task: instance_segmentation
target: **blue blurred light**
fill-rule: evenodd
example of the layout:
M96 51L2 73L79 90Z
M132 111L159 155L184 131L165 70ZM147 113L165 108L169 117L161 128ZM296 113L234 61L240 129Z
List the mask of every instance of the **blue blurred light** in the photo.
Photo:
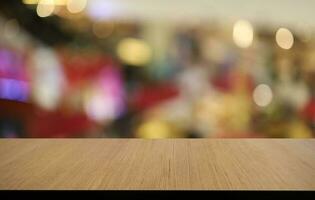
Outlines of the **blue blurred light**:
M27 101L28 97L28 84L24 81L16 80L14 79L0 78L0 98L3 99L20 101L24 102Z

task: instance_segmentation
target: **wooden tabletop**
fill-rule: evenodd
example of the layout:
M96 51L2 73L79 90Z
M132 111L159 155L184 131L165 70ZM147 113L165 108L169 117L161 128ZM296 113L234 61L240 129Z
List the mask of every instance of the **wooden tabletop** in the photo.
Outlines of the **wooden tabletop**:
M120 189L153 190L212 189L218 190L269 189L275 190L282 189L300 189L315 190L315 139L304 140L290 139L176 139L154 140L132 139L0 139L0 189Z

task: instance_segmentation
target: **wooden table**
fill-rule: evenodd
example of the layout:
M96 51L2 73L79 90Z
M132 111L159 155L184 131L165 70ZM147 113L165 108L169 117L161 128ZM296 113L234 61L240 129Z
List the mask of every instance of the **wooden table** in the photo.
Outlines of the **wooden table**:
M132 139L0 139L0 189L124 189L154 189L168 189L172 190L183 189L213 189L217 190L242 189L300 189L315 190L315 139L304 140L290 139L176 139L154 140Z

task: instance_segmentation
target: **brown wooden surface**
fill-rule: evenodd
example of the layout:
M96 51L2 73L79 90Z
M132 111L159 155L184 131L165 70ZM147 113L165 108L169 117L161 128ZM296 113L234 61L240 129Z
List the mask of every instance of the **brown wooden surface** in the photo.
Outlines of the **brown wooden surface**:
M304 140L282 139L179 139L157 140L125 139L0 139L0 189L144 189L260 189L315 189L315 139Z

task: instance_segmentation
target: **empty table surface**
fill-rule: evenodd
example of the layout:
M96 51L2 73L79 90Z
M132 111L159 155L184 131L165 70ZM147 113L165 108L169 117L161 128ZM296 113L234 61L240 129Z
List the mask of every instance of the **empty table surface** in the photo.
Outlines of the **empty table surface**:
M166 139L156 140L134 139L0 139L0 189L108 189L165 190L177 190L190 189L194 190L209 189L217 190L270 189L274 190L285 189L300 189L315 190L315 139L179 139Z

